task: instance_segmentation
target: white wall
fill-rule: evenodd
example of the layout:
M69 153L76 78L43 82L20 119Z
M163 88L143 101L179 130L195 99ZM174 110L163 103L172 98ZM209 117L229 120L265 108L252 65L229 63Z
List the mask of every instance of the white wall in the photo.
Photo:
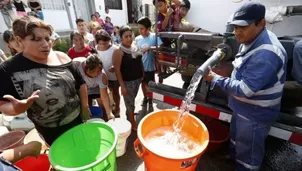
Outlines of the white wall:
M60 30L66 30L71 29L69 22L67 11L59 10L47 10L43 9L44 17L44 21L45 21L53 26L57 31ZM3 32L8 29L7 28L2 16L1 11L0 13L0 32ZM75 20L74 11L72 6L72 2L73 1L69 0L71 5L69 7L74 18L73 19L73 23ZM28 0L22 0L26 5L27 1ZM28 7L26 10L27 12L31 10Z
M239 3L233 3L232 0L190 0L191 4L191 8L188 14L187 19L191 23L204 29L209 31L222 33L225 31L226 27L225 27L228 19L234 11L238 8L244 3L249 0L244 0ZM283 21L279 23L276 23L272 25L268 24L267 28L271 30L279 36L290 35L297 35L302 34L302 26L301 24L302 20L302 16L295 16L293 17L284 17ZM267 8L272 6L276 6L280 4L285 5L302 5L302 0L257 0L261 2L266 5Z
M115 25L121 26L122 25L128 24L128 20L127 5L127 0L122 0L122 10L118 10L110 9L109 14L111 18L112 23ZM95 7L96 11L100 13L101 15L103 14L104 16L105 12L105 5L104 0L95 0ZM101 7L101 11L100 9L99 7Z

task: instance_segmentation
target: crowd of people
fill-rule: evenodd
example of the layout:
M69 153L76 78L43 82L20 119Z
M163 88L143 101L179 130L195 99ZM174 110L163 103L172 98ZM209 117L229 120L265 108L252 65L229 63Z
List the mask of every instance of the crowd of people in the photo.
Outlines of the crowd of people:
M9 60L1 50L0 56L3 61L0 67L0 78L6 84L0 84L0 111L8 115L15 116L26 111L30 120L34 123L37 130L50 147L55 139L71 128L88 120L91 116L89 107L93 105L94 101L103 109L105 120L109 120L120 117L120 99L123 95L127 118L131 123L133 131L137 129L137 124L135 118L135 100L141 85L144 98L141 105L152 107L152 99L147 97L148 82L155 81L155 72L163 68L156 65L154 50L160 49L162 45L168 44L167 40L162 40L152 32L152 21L147 17L141 17L137 22L140 35L134 37L132 28L127 25L120 26L114 26L109 15L102 16L97 12L91 15L91 21L88 22L80 18L76 20L77 29L70 33L70 39L72 45L66 54L52 49L56 40L52 26L44 22L40 1L28 1L33 11L37 13L36 17L26 15L13 21L12 30L8 30L4 33L3 37L11 52L12 56ZM241 57L251 54L246 52L255 48L259 53L253 54L256 59L255 63L246 62L237 66L231 78L226 78L218 75L211 71L205 77L208 81L229 93L231 97L230 104L234 112L234 116L231 125L231 147L236 148L233 156L242 168L258 168L262 161L263 155L264 140L268 133L272 120L276 120L278 104L273 103L282 93L282 89L272 92L268 91L263 94L263 85L258 84L265 84L265 88L270 90L278 86L277 82L283 85L285 81L284 71L286 67L286 53L277 39L273 34L265 29L265 23L264 19L265 9L263 5L251 3L240 8L232 22L235 28L235 35L242 44L240 51ZM164 0L158 0L158 16L157 31L182 31L191 32L195 29L184 19L190 8L190 2L186 0L173 0L172 7ZM256 92L274 104L265 106L257 102L257 97L253 96ZM12 162L17 160L8 152L0 154L3 158ZM295 47L294 56L301 56L301 41ZM258 75L250 74L254 71L245 72L240 69L241 65L247 65L245 69L258 70ZM259 11L247 22L243 22L253 10ZM265 48L256 49L263 44L269 44L269 47L274 47L269 52ZM0 6L2 13L4 5L9 10L5 0L0 0ZM257 135L257 140L245 136L247 132ZM245 37L244 28L250 27L249 37ZM36 149L24 154L33 155L37 154ZM267 117L258 116L259 112L265 113ZM299 82L300 75L296 73L295 77ZM252 147L254 151L243 151ZM38 145L33 144L27 151ZM266 79L267 83L258 81ZM280 72L277 78L275 71ZM260 122L258 118L266 120ZM107 7L106 14L110 13ZM267 67L259 67L260 64ZM266 78L270 76L275 79Z
M112 24L108 15L105 22L100 19L98 13L91 15L92 22L87 22L80 18L76 20L77 29L70 33L71 47L66 54L52 49L55 44L54 31L51 25L47 24L37 15L28 15L14 19L12 28L4 32L3 37L10 51L11 57L9 58L1 51L2 62L0 66L0 77L7 83L0 86L0 112L13 116L26 112L29 118L34 123L36 130L50 147L56 138L71 128L88 120L91 116L89 108L95 100L105 113L104 119L108 120L120 117L120 99L122 94L125 103L127 119L131 122L133 131L137 129L137 124L135 118L135 100L141 84L145 98L142 104L152 106L152 99L147 99L147 85L149 81L155 81L155 58L153 50L157 49L156 39L161 46L161 41L151 30L152 23L148 17L143 17L138 20L139 36L135 37L131 28L127 25L119 27ZM36 144L29 144L26 148L29 152L23 154L33 155L37 154ZM8 152L0 154L5 159L15 163L17 159Z
M37 15L42 20L44 20L44 16L42 10L42 4L40 0L27 0L27 4L26 4L21 0L0 0L0 10L4 20L7 27L10 28L12 27L12 23L16 16L22 17L28 15ZM31 11L27 13L25 9L27 6ZM16 13L14 12L13 7L17 8L16 9Z

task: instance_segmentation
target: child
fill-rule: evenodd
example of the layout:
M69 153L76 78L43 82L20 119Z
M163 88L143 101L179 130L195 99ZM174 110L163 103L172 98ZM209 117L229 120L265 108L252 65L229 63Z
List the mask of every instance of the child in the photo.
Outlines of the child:
M72 59L79 57L87 57L88 53L93 51L93 50L89 45L85 45L85 41L84 37L79 31L75 30L70 34L70 38L74 46L75 47L71 47L68 52L68 56Z
M112 23L111 22L111 18L108 16L106 16L106 20L104 26L104 28L108 33L110 35L114 34L113 33L114 27Z
M76 60L79 64L78 69L86 83L88 91L88 102L91 107L92 105L92 100L95 99L97 100L99 106L105 109L105 113L107 114L107 119L109 120L114 118L114 116L111 111L109 97L107 89L108 85L108 78L104 70L102 61L101 60L97 54L89 54L87 58L77 58Z
M158 39L154 33L150 33L150 30L152 25L150 19L147 17L143 17L138 20L138 26L140 35L135 38L135 41L140 49L142 49L143 55L142 60L144 68L144 75L142 83L142 90L144 95L144 99L141 106L145 106L148 102L149 104L149 109L152 108L152 99L148 99L147 96L147 89L149 81L155 81L155 68L154 59L155 61L154 53L151 51L157 49L156 44L156 38L157 38L158 46L162 45L162 41L159 37Z
M115 113L116 117L120 117L120 99L119 88L120 86L113 68L113 53L117 48L116 46L111 44L111 36L104 30L99 30L96 34L95 38L97 43L96 49L104 65L104 71L105 71L107 76L108 76L109 83L108 85L112 94L115 105Z
M173 0L173 4L174 3L172 6L168 6L167 1L165 0L158 0L158 19L157 28L158 32L167 31L172 31L173 29L173 22L174 16L173 18L174 13L174 9L178 6L180 6L181 2L182 1L177 0ZM155 0L153 0L153 4L155 5Z
M115 26L114 29L113 36L112 34L113 39L112 37L113 44L118 45L119 45L121 41L120 42L119 30L119 26Z
M190 9L190 2L187 0L183 0L181 3L181 5L175 9L175 14L173 16L173 30L175 31L188 32L192 32L194 29L194 27L189 24L184 18L187 14Z

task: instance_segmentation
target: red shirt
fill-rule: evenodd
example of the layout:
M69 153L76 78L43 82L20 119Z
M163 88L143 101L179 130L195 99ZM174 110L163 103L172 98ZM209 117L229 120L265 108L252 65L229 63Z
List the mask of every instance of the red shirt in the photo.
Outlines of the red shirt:
M87 57L88 53L91 51L91 47L90 46L86 46L84 50L85 51L80 52L76 52L74 48L75 47L70 48L67 54L68 54L68 56L72 59L79 57Z

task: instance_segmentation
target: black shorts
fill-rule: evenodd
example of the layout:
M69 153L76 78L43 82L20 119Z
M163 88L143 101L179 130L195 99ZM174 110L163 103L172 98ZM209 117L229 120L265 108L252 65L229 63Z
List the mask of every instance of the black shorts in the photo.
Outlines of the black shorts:
M155 71L146 71L148 72L144 72L144 77L142 82L147 84L151 81L155 81Z
M120 87L118 80L112 81L113 80L108 80L108 87L111 89L116 89Z
M92 99L90 100L100 98L100 94L90 94L89 96L88 94L88 99Z

